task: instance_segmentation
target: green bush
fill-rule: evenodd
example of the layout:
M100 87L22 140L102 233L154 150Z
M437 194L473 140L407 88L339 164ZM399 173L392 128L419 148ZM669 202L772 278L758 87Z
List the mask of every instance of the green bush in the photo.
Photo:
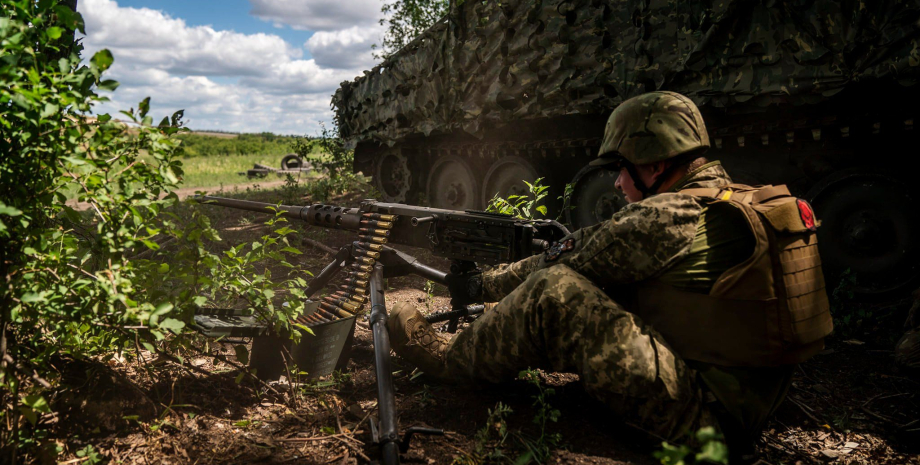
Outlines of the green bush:
M153 124L148 99L124 114L130 123L117 122L109 115L87 116L94 105L105 100L96 90L115 90L117 83L102 77L114 60L109 50L98 51L87 63L81 63L81 46L74 41L72 30L84 31L81 15L53 0L3 1L0 10L0 228L0 404L0 463L36 459L43 449L44 460L53 460L60 449L47 439L52 407L48 400L63 387L55 362L139 351L138 344L180 364L183 359L170 355L175 346L191 346L186 327L196 307L241 296L251 309L277 325L287 326L292 314L301 310L303 280L297 272L288 280L273 281L269 271L257 263L275 259L288 266L283 254L298 252L286 243L291 231L279 217L269 221L272 232L251 243L214 253L213 243L221 238L195 206L180 205L173 191L183 175L176 136L182 131L182 111ZM97 455L91 446L78 451L65 444L65 452L93 461ZM273 297L280 288L290 297L290 308L273 307ZM82 213L65 205L71 198L85 203L89 209Z
M205 157L235 155L248 155L252 154L278 156L280 161L280 156L293 152L292 144L302 138L275 135L271 133L263 133L259 134L240 134L234 137L218 137L200 134L183 134L175 136L182 142L178 154L184 157ZM305 138L302 142L310 147L309 153L315 153L315 140Z

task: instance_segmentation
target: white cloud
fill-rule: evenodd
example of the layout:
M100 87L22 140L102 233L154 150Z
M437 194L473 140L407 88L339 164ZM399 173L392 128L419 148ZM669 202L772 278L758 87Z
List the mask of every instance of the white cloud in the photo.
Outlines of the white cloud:
M267 76L246 77L240 80L241 84L259 88L266 92L278 94L306 94L324 92L332 93L342 81L351 79L362 73L352 70L324 69L317 65L316 61L312 60L299 60L273 65L272 73Z
M381 44L385 28L377 24L370 26L354 26L350 28L336 31L323 31L315 33L304 45L316 61L319 66L334 68L358 68L369 69L376 63L371 46L375 44Z
M144 8L121 8L113 0L84 0L78 4L85 20L89 43L94 49L107 48L123 60L182 74L235 75L261 74L273 63L301 57L301 51L290 46L280 37L261 33L248 35L229 31L216 31L208 26L189 27L182 19L174 19L160 12Z
M374 64L369 48L374 39L368 28L349 27L339 31L318 32L303 45L314 55L312 59L303 59L303 51L272 34L243 34L231 31L220 31L208 26L189 26L182 20L152 9L120 7L114 0L81 0L78 4L86 22L85 56L89 57L98 49L109 48L116 60L107 75L123 84L109 97L113 100L97 109L97 113L112 113L133 107L146 96L151 96L151 115L160 118L184 108L188 125L193 128L249 132L268 131L289 134L317 134L320 121L331 122L330 96L344 79L352 79ZM336 17L332 2L308 2L318 12L327 8L326 21ZM342 14L348 13L352 0L342 0L336 4ZM283 3L263 1L280 13ZM379 11L379 4L374 0L373 12ZM295 14L304 10L292 7Z
M264 20L273 22L277 25L287 25L299 30L322 31L331 31L341 29L343 24L351 24L365 26L376 24L381 15L382 0L249 0L253 7L250 14Z

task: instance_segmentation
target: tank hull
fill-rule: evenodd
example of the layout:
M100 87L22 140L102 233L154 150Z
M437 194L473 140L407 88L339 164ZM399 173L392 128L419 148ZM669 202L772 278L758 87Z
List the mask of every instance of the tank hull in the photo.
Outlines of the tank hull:
M505 196L523 189L507 180L513 176L544 177L551 213L566 215L576 229L610 215L623 201L602 191L610 178L582 168L596 154L607 116L622 100L653 90L672 90L689 96L702 109L713 144L708 157L721 160L736 181L754 184L787 184L795 194L813 201L820 218L823 209L835 215L826 221L821 243L838 243L824 254L837 274L847 269L868 278L863 294L885 294L916 282L920 257L913 243L920 243L917 215L898 206L882 217L862 200L913 206L912 178L898 168L913 143L920 71L920 0L867 2L814 0L665 2L596 0L515 0L500 2L467 2L452 6L450 14L403 50L355 81L344 83L333 98L340 133L355 152L355 170L371 175L385 199L406 202L435 202L443 208L482 208L494 193ZM561 199L565 185L574 182L575 194L567 206ZM896 244L894 249L877 246L881 241Z

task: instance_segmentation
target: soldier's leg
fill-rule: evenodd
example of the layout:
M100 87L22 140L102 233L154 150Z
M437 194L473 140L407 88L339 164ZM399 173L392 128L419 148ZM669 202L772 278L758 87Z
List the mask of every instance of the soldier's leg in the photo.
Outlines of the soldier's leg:
M622 308L589 280L566 266L557 265L533 274L520 286L451 341L444 354L445 370L442 377L461 380L501 382L515 378L520 370L532 367L579 374L588 392L606 404L629 423L664 438L676 438L701 425L710 423L708 412L703 408L701 391L694 372L672 350L659 335L636 316Z

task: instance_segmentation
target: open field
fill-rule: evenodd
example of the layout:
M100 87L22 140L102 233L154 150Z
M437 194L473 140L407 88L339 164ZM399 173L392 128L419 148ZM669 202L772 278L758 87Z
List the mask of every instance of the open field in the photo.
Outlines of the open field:
M254 164L258 163L273 167L280 167L281 156L273 155L228 155L224 156L200 157L186 158L182 160L185 173L180 187L184 189L200 187L214 187L250 184L261 180L254 180L238 174L252 168ZM270 182L285 179L270 175L260 182ZM307 174L303 173L301 177L306 178Z
M376 418L376 391L372 338L364 320L357 326L351 360L342 374L306 384L234 382L239 371L196 351L218 352L235 361L232 345L210 343L183 353L185 367L142 350L137 360L129 355L104 362L93 360L75 363L67 372L74 389L58 403L62 414L51 435L67 448L63 461L79 459L72 452L88 445L115 463L145 464L174 463L365 463L372 455L369 422ZM892 334L899 334L904 309L900 309L882 324L868 327L865 332L831 337L825 350L797 370L789 397L767 428L757 448L769 464L868 463L895 464L920 463L920 378L896 370L891 353ZM512 442L495 449L495 424L489 424L489 411L500 401L513 409L506 422L509 429L531 437L539 432L534 423L536 388L523 382L478 387L442 385L414 374L411 366L395 358L394 365L400 429L418 425L444 428L445 437L418 437L403 462L419 464L475 463L476 450L495 451L499 457L494 463L510 463L524 451ZM548 432L562 434L561 446L553 450L549 463L606 464L652 464L657 442L617 421L606 408L587 395L574 375L543 373L542 380L557 391L546 400L561 412L559 423L549 423ZM224 241L210 245L221 250L268 233L261 214L202 206ZM387 304L409 300L426 312L443 311L450 305L444 288L436 285L429 295L423 278L409 277L388 280ZM298 262L315 274L332 258L324 252L296 240L297 236L317 240L337 249L354 239L347 231L321 229L292 222L297 232L290 242L304 251ZM282 198L282 190L232 189L221 194L275 203ZM421 250L402 248L432 266L445 270L450 264ZM329 200L335 204L353 206L368 192L359 190ZM272 267L272 275L282 279L289 271ZM490 440L480 439L484 429L492 435ZM299 198L298 203L310 204L313 198Z
M193 131L189 134L195 135L229 139L238 138L240 134L232 133L215 132L205 131Z

